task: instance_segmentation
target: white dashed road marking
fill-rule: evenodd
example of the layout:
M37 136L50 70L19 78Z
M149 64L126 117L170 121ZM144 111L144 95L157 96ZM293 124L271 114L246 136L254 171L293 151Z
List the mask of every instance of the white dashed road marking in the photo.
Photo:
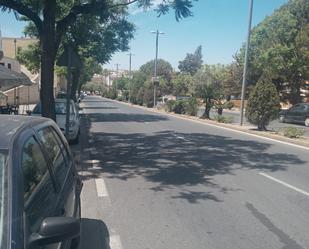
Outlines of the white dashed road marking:
M122 245L121 243L120 236L118 235L111 235L109 239L110 241L110 249L122 249Z
M305 195L309 197L309 193L296 187L294 187L294 186L284 182L273 177L264 173L260 172L259 174L267 178L280 184L293 190Z
M107 190L105 183L103 179L95 179L97 194L98 197L107 197L109 196Z

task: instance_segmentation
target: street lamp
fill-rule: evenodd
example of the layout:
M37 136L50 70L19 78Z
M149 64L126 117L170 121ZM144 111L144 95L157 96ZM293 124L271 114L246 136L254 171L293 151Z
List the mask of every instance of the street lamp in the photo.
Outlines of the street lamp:
M156 34L156 53L154 69L154 76L153 80L154 86L154 100L153 107L157 106L156 105L156 84L158 83L157 74L157 68L158 52L158 38L160 34L164 34L164 32L160 32L159 30L155 31L151 31L151 33Z
M244 105L245 93L246 80L247 72L248 60L248 56L250 41L251 26L252 20L253 1L254 0L248 0L250 1L249 8L249 14L248 29L246 46L245 53L245 57L243 75L242 89L241 96L241 103L240 120L240 124L242 127L243 123Z
M131 101L131 82L132 84L131 79L132 79L131 72L132 60L132 56L136 55L131 53L127 54L129 57L129 104Z

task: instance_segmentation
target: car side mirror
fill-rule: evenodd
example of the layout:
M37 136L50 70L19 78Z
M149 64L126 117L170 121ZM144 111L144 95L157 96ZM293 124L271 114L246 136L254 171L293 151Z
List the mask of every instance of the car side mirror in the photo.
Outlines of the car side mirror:
M80 220L73 217L48 217L50 218L45 218L42 222L38 233L33 234L30 236L29 245L30 248L37 246L41 246L55 243L60 242L74 238L80 236Z

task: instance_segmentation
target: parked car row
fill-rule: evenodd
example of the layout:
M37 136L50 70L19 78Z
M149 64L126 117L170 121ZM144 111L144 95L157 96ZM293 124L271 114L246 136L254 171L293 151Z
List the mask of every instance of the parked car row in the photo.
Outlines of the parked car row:
M66 108L66 99L64 98L57 98L56 100L55 98L55 103L56 121L62 132L63 132L70 143L75 144L79 142L80 128L80 119L78 107L76 103L72 100L70 102L70 107L69 128L69 134L65 134L66 114L67 113ZM38 103L34 108L30 115L35 116L41 116L42 112L41 107L41 103Z
M55 122L47 118L15 115L0 115L0 249L52 249L60 248L64 249L77 248L79 243L81 206L80 205L80 195L82 187L82 182L77 173L72 155L65 137Z

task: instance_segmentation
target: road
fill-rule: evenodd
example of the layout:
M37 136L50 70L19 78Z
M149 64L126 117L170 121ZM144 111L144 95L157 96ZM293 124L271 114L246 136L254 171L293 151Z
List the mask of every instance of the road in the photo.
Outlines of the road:
M304 135L308 137L309 137L309 127L307 127L303 125L288 123L280 123L278 119L271 121L268 127L269 130L272 130L277 131L283 128L290 127L294 127L305 130L304 131ZM224 116L231 117L232 119L232 123L239 124L240 122L240 113L241 112L237 111L224 110L223 113ZM218 113L214 110L213 109L210 113L210 117L213 118ZM202 116L203 113L205 108L200 108L198 112L198 116ZM250 125L250 124L246 119L244 116L244 124L246 125Z
M82 137L80 145L74 148L77 154L84 185L81 202L83 219L81 248L101 249L105 248L116 249L257 249L265 248L270 249L280 248L291 249L309 248L309 154L307 149L202 124L144 110L95 96L89 96L82 103L84 115L82 125Z

